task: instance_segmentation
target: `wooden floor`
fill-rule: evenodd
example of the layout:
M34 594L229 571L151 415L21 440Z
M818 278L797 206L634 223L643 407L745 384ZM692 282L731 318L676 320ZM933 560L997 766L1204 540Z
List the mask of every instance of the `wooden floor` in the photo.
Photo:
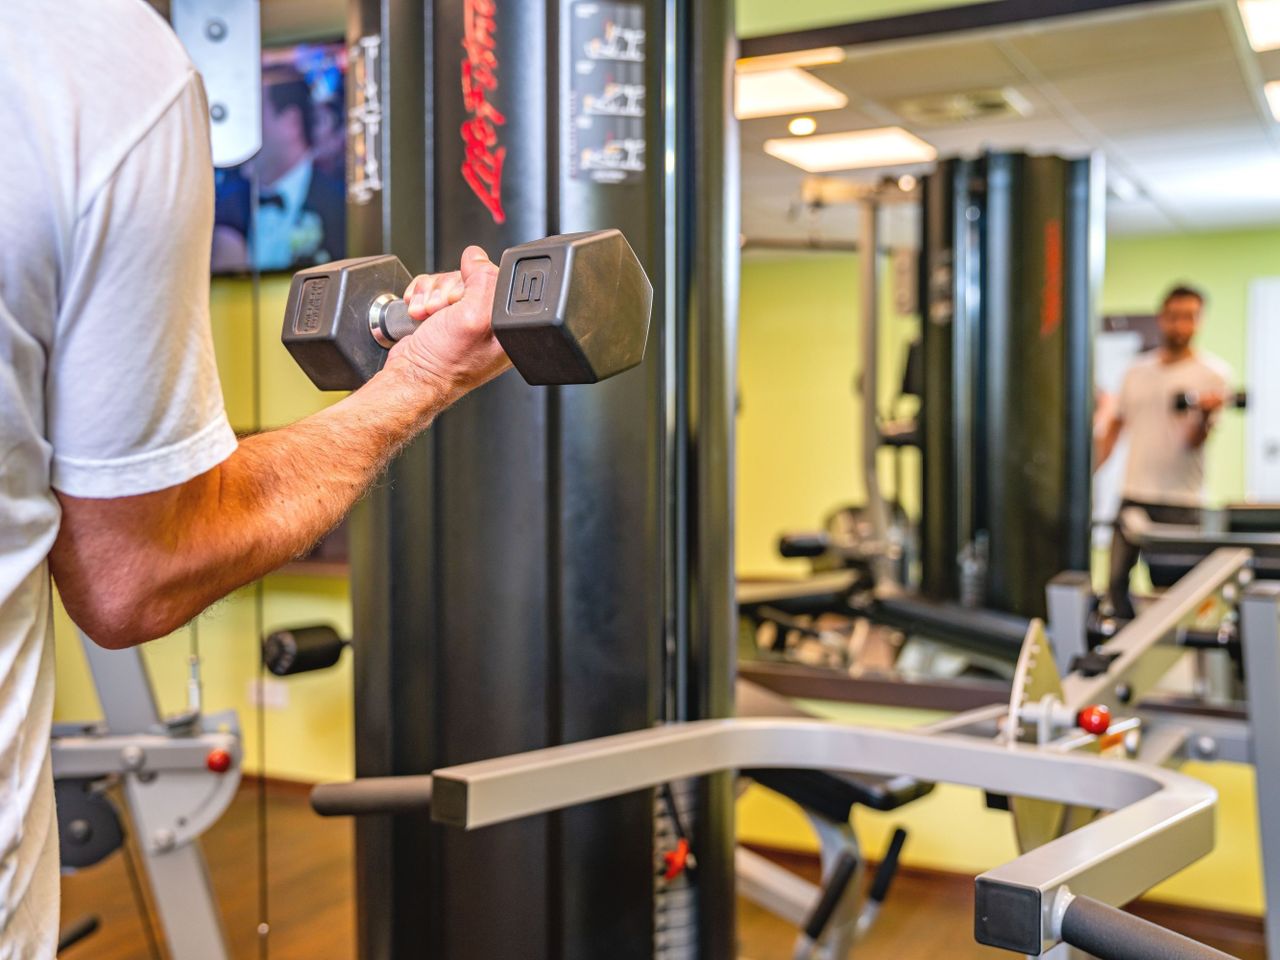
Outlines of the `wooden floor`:
M310 810L303 789L273 784L268 788L270 960L354 960L353 835L350 820L317 818ZM856 952L859 957L919 960L1012 957L1008 953L978 946L973 940L972 882L966 878L940 873L902 871L875 928ZM259 957L256 812L253 785L248 785L205 839L204 847L235 959ZM149 950L122 856L117 853L99 865L63 878L63 923L94 913L101 919L101 930L62 955L69 960L150 960ZM1260 921L1145 904L1135 910L1246 960L1265 960ZM795 929L749 903L739 901L740 956L757 960L792 957ZM810 873L812 865L801 857L783 861L799 873Z

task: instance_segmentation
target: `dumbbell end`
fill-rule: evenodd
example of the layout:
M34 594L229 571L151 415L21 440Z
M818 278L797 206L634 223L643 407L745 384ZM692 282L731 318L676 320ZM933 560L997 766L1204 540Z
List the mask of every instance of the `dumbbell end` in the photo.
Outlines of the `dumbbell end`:
M550 237L508 249L501 258L493 315L494 334L523 378L532 385L592 384L639 366L644 357L653 300L652 286L635 254L620 230L606 230Z
M315 386L322 390L349 390L358 388L381 369L388 349L370 334L374 304L399 297L412 278L396 256L386 255L337 261L297 272L292 279L282 330L281 341Z

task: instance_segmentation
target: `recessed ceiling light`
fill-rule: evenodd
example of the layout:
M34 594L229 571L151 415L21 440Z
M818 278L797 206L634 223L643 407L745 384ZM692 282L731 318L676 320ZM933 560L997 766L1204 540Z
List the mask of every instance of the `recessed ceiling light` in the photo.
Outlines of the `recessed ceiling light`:
M1280 0L1238 0L1238 7L1250 44L1255 51L1265 51L1280 48Z
M801 69L790 67L782 69L741 73L736 77L736 114L739 119L746 119L842 108L849 102L846 95Z
M780 138L765 140L764 152L812 173L930 162L938 156L935 148L902 128L890 127L830 134L801 138Z
M817 123L814 118L806 116L793 118L788 125L788 130L792 135L801 137L811 135L816 131Z
M1274 117L1278 121L1280 121L1280 80L1266 83L1264 89L1266 96Z
M833 64L843 62L845 55L843 48L835 46L738 59L735 68L740 72L777 69L788 67L807 67Z

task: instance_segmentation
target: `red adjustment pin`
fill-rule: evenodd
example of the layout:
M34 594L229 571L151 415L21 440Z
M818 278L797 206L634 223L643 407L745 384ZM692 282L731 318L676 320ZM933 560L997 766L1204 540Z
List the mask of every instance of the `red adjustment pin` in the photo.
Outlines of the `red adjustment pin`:
M210 751L206 758L206 765L209 770L219 774L227 772L230 768L232 764L232 757L228 750L220 748L215 748Z
M687 869L690 850L688 839L681 838L677 842L676 849L662 854L666 867L663 876L666 881L672 881Z
M1104 705L1094 705L1082 709L1077 716L1077 725L1086 732L1098 736L1105 734L1110 726L1111 716L1109 708Z

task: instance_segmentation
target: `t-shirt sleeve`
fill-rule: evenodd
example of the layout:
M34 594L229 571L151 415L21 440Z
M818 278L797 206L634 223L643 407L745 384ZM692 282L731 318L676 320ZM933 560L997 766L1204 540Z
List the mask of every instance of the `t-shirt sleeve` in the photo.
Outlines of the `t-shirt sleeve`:
M1138 373L1135 367L1131 365L1125 374L1117 397L1114 409L1114 416L1121 421L1129 420L1132 414L1136 397Z
M209 264L213 207L212 170L204 94L194 70L93 196L85 198L62 262L58 319L49 360L47 387L47 435L53 447L52 486L77 497L110 498L141 494L180 484L216 466L234 451L237 441L226 416L215 362L209 316Z

